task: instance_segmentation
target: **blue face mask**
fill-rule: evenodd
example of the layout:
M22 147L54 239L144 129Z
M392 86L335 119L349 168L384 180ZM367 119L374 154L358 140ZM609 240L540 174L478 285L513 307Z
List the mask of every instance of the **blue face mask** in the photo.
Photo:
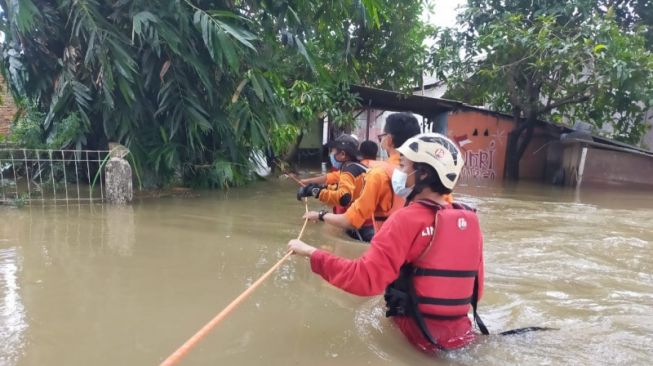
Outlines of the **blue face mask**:
M335 155L336 154L332 153L329 155L331 164L335 169L341 169L343 163L335 159Z

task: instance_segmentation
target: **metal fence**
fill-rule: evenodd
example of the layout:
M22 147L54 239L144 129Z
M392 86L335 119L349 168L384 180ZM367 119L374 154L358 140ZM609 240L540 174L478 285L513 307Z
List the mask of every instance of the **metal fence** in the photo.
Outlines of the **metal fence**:
M0 153L0 203L18 205L40 203L66 203L103 201L105 197L103 164L110 152L106 150L61 150L19 149L1 148Z

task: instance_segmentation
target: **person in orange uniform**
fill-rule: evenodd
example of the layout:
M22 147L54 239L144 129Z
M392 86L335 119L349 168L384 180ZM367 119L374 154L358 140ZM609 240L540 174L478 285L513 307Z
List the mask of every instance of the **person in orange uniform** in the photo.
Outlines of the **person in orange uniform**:
M305 197L314 197L326 204L334 207L339 206L346 209L353 201L359 197L362 191L364 183L364 177L367 170L365 166L358 162L359 151L358 150L358 141L351 136L347 135L342 135L329 144L331 149L330 158L332 166L339 170L338 181L336 182L335 189L330 189L326 186L315 183L310 183L299 189L297 193L297 199L300 200ZM346 228L347 233L353 238L363 241L369 242L374 234L374 229L371 222L367 225L363 225L356 228Z
M377 160L378 150L378 146L374 141L366 140L360 144L360 156L361 158L360 163L369 168L373 161ZM313 183L321 185L333 185L338 183L340 171L338 169L333 171L316 177L301 179L300 182L306 185Z
M340 168L335 168L331 159L331 155L330 157L332 170L325 174L319 176L308 178L300 179L300 182L305 185L314 183L314 184L330 186L338 184L340 172ZM348 136L351 136L358 146L358 138L353 134ZM360 153L356 155L359 157ZM325 146L329 147L329 144Z
M385 220L389 217L391 213L403 207L404 200L392 191L391 179L394 169L399 164L399 154L396 149L409 138L420 133L420 127L416 118L411 113L394 113L387 117L383 134L379 135L381 146L389 155L388 161L369 161L370 167L365 177L365 185L361 194L351 205L344 214L338 214L330 213L324 210L318 212L310 211L304 215L304 218L322 221L346 229L353 229L360 228L368 220L373 219L375 231L379 230Z
M359 150L361 155L361 163L368 167L373 163L370 162L377 160L378 150L378 146L375 142L368 140L361 142Z
M352 260L343 258L313 247L299 240L291 240L287 246L295 255L310 257L311 270L333 285L353 294L361 296L374 296L385 292L387 310L386 316L391 317L405 337L417 348L431 354L462 347L471 343L476 337L468 313L471 307L476 321L482 333L487 334L487 330L476 313L476 306L482 295L484 282L483 240L478 219L473 209L460 204L451 204L445 198L453 189L458 180L464 163L462 154L453 142L443 135L432 133L424 133L407 140L398 150L402 154L400 167L393 174L392 183L395 194L406 197L409 204L392 215L373 239L369 248L360 258Z

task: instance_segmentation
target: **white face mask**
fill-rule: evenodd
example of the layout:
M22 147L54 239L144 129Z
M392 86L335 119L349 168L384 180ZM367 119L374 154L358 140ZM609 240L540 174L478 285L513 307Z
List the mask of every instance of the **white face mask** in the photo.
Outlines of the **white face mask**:
M409 175L399 169L394 169L391 180L393 190L398 196L406 198L412 191L414 187L406 187L407 178L415 173L415 170Z

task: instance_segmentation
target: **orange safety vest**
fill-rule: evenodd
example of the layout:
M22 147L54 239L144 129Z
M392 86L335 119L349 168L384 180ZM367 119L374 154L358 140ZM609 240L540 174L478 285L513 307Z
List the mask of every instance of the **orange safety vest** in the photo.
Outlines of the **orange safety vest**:
M389 211L384 211L379 209L378 204L374 215L373 220L375 231L378 232L385 221L391 214L395 212L401 208L405 206L405 199L397 195L392 191L392 187L390 187L392 194L392 205ZM375 168L380 168L384 170L387 175L391 180L396 165L391 164L386 161L370 160L368 164L370 169Z

